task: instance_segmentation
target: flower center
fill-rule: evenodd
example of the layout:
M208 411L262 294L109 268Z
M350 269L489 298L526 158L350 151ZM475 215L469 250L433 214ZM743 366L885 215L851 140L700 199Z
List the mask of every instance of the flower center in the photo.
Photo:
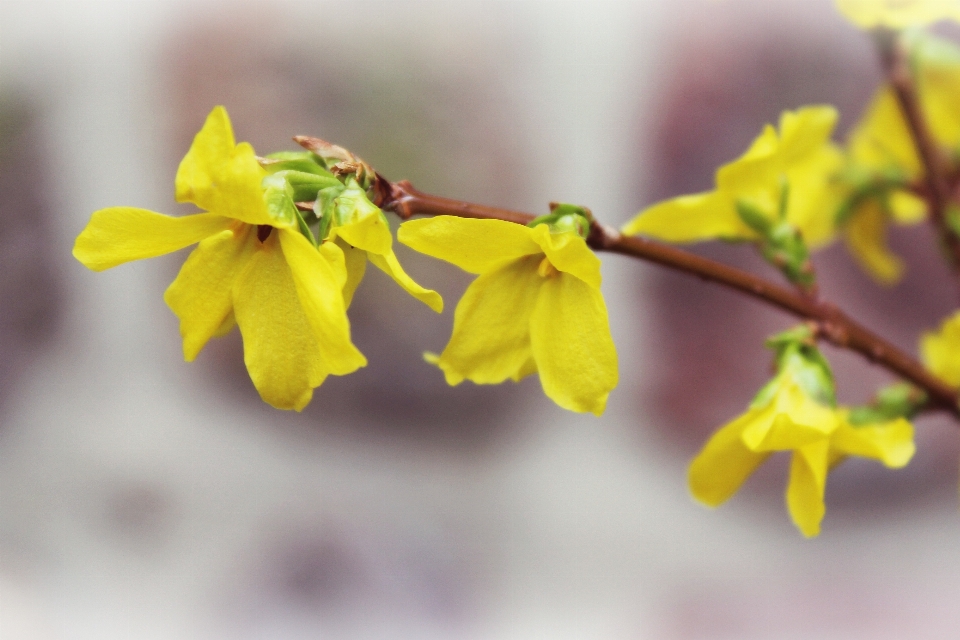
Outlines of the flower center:
M273 227L269 225L257 225L257 237L261 243L266 241L270 235L273 229Z
M544 278L551 278L556 276L559 272L552 264L547 257L544 257L538 267L537 271L540 276Z

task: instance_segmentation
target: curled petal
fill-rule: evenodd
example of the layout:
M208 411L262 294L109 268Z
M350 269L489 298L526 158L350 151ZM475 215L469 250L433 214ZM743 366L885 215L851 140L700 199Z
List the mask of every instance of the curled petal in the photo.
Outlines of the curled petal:
M338 237L336 244L343 254L345 262L346 280L343 288L344 304L349 309L354 293L362 280L365 273L367 261L367 252L361 249L352 246Z
M401 224L398 231L398 240L417 251L454 264L468 272L478 274L487 272L524 256L541 253L542 249L531 237L529 227L500 220L469 219L452 216L437 216L435 217L408 221Z
M709 506L714 507L718 506L734 495L743 483L769 456L770 452L757 452L745 447L742 438L743 430L757 419L762 410L751 409L717 431L693 460L688 470L688 481L691 492L696 499Z
M878 202L871 200L863 204L847 224L844 238L850 253L867 273L881 284L892 285L901 279L904 268L903 261L889 250L887 241L888 221Z
M388 250L384 255L368 252L367 256L372 263L389 276L400 286L411 295L419 300L439 314L443 309L443 301L440 295L435 291L426 289L417 283L404 271L392 250Z
M247 143L235 144L231 125L226 110L218 105L208 116L203 128L197 134L191 147L179 166L175 181L176 199L180 202L193 202L205 210L251 224L262 224L292 228L297 223L292 219L278 220L270 215L263 197L261 183L267 172L257 162L253 148Z
M392 246L392 236L388 225L383 215L376 211L361 218L355 222L334 228L332 234L353 246L372 253L383 254L391 250Z
M561 272L544 279L530 321L531 346L545 394L560 406L572 411L602 414L609 394L618 382L618 367L616 350L610 333L607 311L601 292L578 278Z
M516 260L490 272L480 275L467 289L456 308L452 336L436 363L444 372L448 384L455 385L466 379L478 384L497 384L509 378L518 379L524 371L528 373L531 356L529 321L537 300L541 278L536 271L539 260L536 256Z
M207 213L177 217L168 216L143 209L128 207L114 207L96 211L88 224L77 238L73 250L74 257L83 264L94 271L101 271L129 261L154 257L178 250L231 227L233 221L219 215Z
M240 229L223 231L202 241L186 260L177 277L165 292L164 299L180 320L180 332L183 339L184 358L188 361L193 361L209 339L221 333L225 324L228 331L234 325L232 289L234 281L246 266L256 249L256 238L250 226L245 225Z

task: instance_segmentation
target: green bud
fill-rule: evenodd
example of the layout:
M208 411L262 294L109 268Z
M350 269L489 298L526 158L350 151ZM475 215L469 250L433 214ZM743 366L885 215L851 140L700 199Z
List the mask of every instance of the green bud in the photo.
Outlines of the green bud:
M548 224L552 233L559 233L572 231L585 240L589 236L592 214L589 209L581 206L564 203L551 203L551 213L534 219L527 226L532 228L540 224Z
M271 154L260 160L261 165L270 173L275 173L280 171L291 170L332 177L331 173L326 169L322 159L308 151L284 151Z
M741 199L736 202L736 208L738 215L743 222L754 231L764 238L768 236L771 230L772 223L769 217L747 200Z
M890 421L901 417L909 419L915 416L928 400L927 395L920 389L906 382L900 382L881 389L870 405L852 408L849 415L849 422L855 426L873 424Z
M829 363L819 350L816 344L814 328L810 325L802 325L773 336L766 341L766 346L776 351L775 366L778 373L791 376L804 390L809 396L828 406L836 406L835 383Z
M319 190L341 184L332 174L323 175L293 170L284 170L273 174L271 177L282 177L291 188L291 196L295 202L315 201Z

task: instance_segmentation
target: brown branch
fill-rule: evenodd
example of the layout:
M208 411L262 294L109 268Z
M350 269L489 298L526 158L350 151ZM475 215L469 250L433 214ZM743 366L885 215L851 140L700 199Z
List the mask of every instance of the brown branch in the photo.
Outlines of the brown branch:
M951 190L947 172L947 164L929 129L920 104L916 85L910 68L907 50L897 32L883 29L877 32L877 40L884 72L900 106L924 169L925 196L927 201L931 219L948 254L955 274L960 275L960 237L950 226L947 219L947 213L951 198Z
M960 419L960 399L955 391L934 376L916 359L853 320L833 304L768 281L756 275L699 256L681 249L642 238L625 236L606 226L593 221L588 242L595 250L621 254L652 262L726 286L776 307L797 317L817 323L820 337L837 346L855 351L924 390L929 396L929 408L947 411ZM428 194L417 190L407 180L392 183L378 176L375 191L379 206L405 219L417 214L504 220L520 224L528 224L535 216L519 212L464 202Z

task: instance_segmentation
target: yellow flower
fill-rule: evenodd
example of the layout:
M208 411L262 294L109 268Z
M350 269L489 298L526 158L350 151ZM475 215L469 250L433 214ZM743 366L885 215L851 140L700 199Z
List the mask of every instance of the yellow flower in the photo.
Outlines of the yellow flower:
M385 217L381 210L369 201L364 191L353 177L348 177L346 187L336 198L334 219L328 240L335 242L345 254L347 273L347 283L344 289L344 297L348 306L364 274L367 260L383 271L405 290L437 312L442 312L443 304L441 296L434 291L425 289L410 278L401 267L392 248L392 235Z
M787 508L795 525L807 537L818 536L825 511L824 496L827 474L830 468L849 455L874 458L893 468L905 466L914 453L912 425L903 418L877 424L854 426L849 421L846 409L837 410L810 397L788 371L777 376L748 411L716 432L693 461L689 469L689 486L695 498L711 507L719 506L734 494L748 477L775 451L793 451L786 495Z
M480 276L470 285L456 308L452 336L444 351L432 360L443 370L448 384L455 385L466 379L479 384L497 384L509 378L515 381L537 371L545 394L564 409L602 414L609 394L618 382L617 356L610 332L606 307L600 291L600 261L575 231L551 232L549 224L539 224L532 228L504 221L439 216L402 223L397 239L416 250L451 263Z
M960 310L944 321L937 332L926 332L921 339L921 353L925 363L932 373L954 388L960 388Z
M211 337L225 334L237 323L242 334L246 367L261 397L275 408L302 410L328 374L345 375L366 364L364 356L352 344L342 291L347 277L343 253L335 243L325 242L318 250L298 230L296 221L272 215L264 200L261 182L266 174L248 143L236 144L226 109L215 107L181 163L176 178L176 199L195 203L208 212L176 218L146 210L119 206L97 211L76 241L72 254L87 267L99 271L133 260L162 255L199 242L166 292L164 299L179 318L185 360L192 361Z
M860 120L849 135L847 146L847 175L856 177L849 196L853 198L853 206L844 220L844 236L848 249L864 270L882 284L894 284L902 277L903 263L886 245L889 224L912 225L925 221L927 213L925 201L903 186L923 180L923 167L901 108L892 89L887 84L878 90ZM922 113L935 141L949 150L960 149L960 49L951 43L925 34L915 34L909 42L916 65L916 83Z
M738 213L738 202L748 204L772 223L777 221L786 196L786 220L799 229L808 244L815 246L829 242L834 235L833 212L836 207L836 195L830 187L830 177L842 166L842 153L829 139L837 119L837 111L831 106L809 106L793 111L786 111L781 115L779 133L768 124L743 156L719 168L716 175L716 190L678 197L657 204L645 210L623 227L622 232L629 235L644 234L672 242L689 242L716 239L755 240L759 238L757 232L745 223Z
M846 17L859 27L865 29L880 27L899 29L911 26L919 26L945 19L960 20L960 1L956 0L836 0L837 7Z

